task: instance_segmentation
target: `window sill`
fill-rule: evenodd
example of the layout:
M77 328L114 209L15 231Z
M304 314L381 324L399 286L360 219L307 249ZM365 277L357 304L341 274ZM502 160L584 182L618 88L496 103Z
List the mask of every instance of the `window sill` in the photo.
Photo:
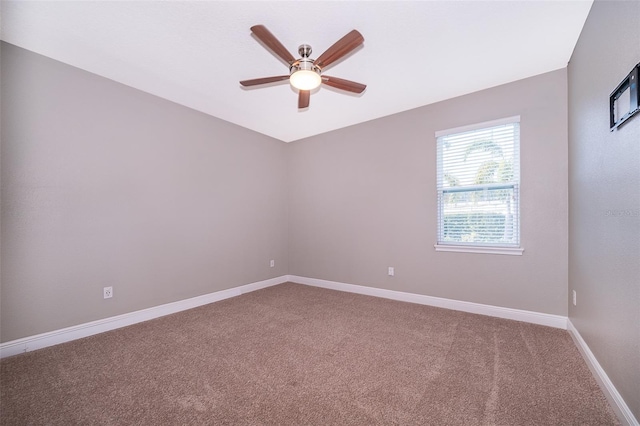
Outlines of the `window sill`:
M486 254L512 255L522 256L524 249L517 247L488 247L478 246L456 245L443 245L437 244L434 246L436 251L451 252L479 253Z

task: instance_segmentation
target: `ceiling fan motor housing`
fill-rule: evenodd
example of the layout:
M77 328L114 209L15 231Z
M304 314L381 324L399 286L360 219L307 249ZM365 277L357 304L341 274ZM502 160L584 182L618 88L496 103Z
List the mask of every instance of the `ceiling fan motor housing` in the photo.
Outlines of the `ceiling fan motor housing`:
M314 65L314 60L309 57L312 51L311 45L304 44L299 46L298 51L301 57L301 58L293 62L290 67L290 74L299 71L312 71L320 74L320 68Z
M290 74L299 71L312 71L320 74L320 69L314 65L314 60L302 58L294 62L290 67Z

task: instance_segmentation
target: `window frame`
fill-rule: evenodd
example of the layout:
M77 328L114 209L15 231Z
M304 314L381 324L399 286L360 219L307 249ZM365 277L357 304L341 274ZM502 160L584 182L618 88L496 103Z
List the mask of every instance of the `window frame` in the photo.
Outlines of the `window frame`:
M514 244L484 244L477 242L466 243L462 242L442 242L442 233L444 232L443 197L446 191L439 185L442 180L439 176L442 172L440 138L457 134L486 129L502 125L516 123L520 126L520 115L443 130L435 132L436 146L436 183L437 203L436 242L434 246L436 251L451 252L479 253L509 255L522 255L524 250L521 239L521 225L520 216L521 194L520 151L521 139L520 130L518 130L518 138L514 147L514 154L518 162L518 177L511 183L497 183L474 185L468 185L455 192L465 192L476 191L482 188L498 189L505 186L512 188L517 195L517 222L518 242Z

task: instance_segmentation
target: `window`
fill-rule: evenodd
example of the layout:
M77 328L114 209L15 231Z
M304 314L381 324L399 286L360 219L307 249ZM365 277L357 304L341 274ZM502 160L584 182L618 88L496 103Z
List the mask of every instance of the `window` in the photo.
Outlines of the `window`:
M437 132L437 174L438 218L436 251L460 251L505 254L522 254L520 247L520 208L519 116L480 124Z

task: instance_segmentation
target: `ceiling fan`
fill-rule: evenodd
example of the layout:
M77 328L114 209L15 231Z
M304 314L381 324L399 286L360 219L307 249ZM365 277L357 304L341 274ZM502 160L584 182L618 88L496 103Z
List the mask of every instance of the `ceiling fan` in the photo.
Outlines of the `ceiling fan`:
M310 91L318 87L323 83L334 88L355 93L362 93L367 85L339 78L322 75L323 69L345 56L363 43L365 39L357 30L353 30L336 42L315 60L310 58L312 50L310 45L304 44L298 47L298 52L301 57L297 60L264 25L256 25L251 27L253 34L278 56L289 64L289 75L284 75L239 81L241 85L247 87L288 80L293 87L299 90L298 108L304 108L309 107Z

